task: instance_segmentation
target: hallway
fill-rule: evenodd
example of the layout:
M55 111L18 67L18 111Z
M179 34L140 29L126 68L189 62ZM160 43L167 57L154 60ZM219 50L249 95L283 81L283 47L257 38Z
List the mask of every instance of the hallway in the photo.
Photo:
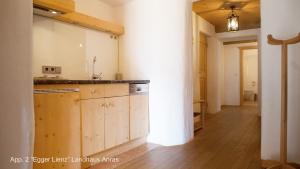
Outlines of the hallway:
M205 128L199 131L195 136L194 140L184 145L168 147L159 147L143 155L138 158L119 167L119 169L256 169L260 168L260 119L257 115L257 110L255 106L233 107L228 107L223 108L221 112L215 115L209 115L206 121L207 121Z

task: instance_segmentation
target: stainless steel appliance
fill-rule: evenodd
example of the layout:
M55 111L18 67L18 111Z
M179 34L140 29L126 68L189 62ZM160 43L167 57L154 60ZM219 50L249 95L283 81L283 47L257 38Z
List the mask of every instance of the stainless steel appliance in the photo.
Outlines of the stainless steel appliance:
M130 84L130 95L144 95L149 93L149 85L147 84Z

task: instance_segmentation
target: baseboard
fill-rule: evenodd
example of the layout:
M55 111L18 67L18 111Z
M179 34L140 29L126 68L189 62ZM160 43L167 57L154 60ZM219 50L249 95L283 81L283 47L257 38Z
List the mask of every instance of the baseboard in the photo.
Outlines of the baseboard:
M270 167L277 165L281 164L280 163L279 161L271 160L261 160L261 165L262 169L268 169ZM300 169L300 164L293 163L289 163L289 165L290 165L296 168L296 169Z

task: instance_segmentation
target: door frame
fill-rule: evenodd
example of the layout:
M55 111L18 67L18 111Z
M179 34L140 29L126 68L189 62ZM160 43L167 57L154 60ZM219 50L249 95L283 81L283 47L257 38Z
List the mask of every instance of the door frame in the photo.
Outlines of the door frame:
M243 93L244 88L244 84L243 77L244 79L243 72L243 54L245 50L257 49L258 51L258 46L256 45L252 45L254 46L245 46L239 47L240 53L240 106L242 106L244 101L243 98L244 94ZM258 69L258 87L260 86L260 80L259 76L261 75L259 75L260 73ZM260 90L258 90L258 94L259 96L257 97L260 97ZM258 56L258 63L260 59L259 57L259 54L257 54ZM259 65L257 66L259 67ZM257 68L259 69L261 68ZM260 104L259 102L258 104Z
M207 40L208 36L204 33L201 31L199 31L199 37L198 42L199 40L198 49L198 66L199 64L198 71L199 76L198 78L199 84L200 100L199 100L201 104L205 104L206 107L207 105L207 85L208 87L207 78L208 74L207 69L208 71L207 64L207 55L208 45ZM204 94L204 99L201 99L201 84L200 80L201 74L201 63L200 65L201 58L200 60L201 54L201 44L205 46L205 52L204 66L204 70L205 74L204 75L205 79ZM201 40L202 38L200 37L204 37L205 39L206 40Z

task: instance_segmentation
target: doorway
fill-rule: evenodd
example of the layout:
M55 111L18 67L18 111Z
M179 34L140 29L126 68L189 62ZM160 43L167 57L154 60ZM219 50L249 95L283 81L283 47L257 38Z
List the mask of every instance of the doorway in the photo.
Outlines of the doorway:
M240 105L248 105L257 106L259 93L258 87L259 85L258 61L258 51L257 46L247 46L245 47L240 47Z
M205 94L207 108L204 128L195 134L195 141L200 145L207 146L197 139L200 137L210 138L203 133L207 133L214 132L213 136L222 137L222 133L218 133L218 129L225 129L228 125L231 128L224 133L232 132L233 129L239 129L243 126L249 129L253 127L253 133L251 142L242 143L243 145L252 147L253 154L247 154L241 159L247 159L247 161L255 161L255 168L259 168L260 163L260 159L252 160L253 156L259 157L260 151L260 119L256 116L260 116L260 95L261 91L260 82L260 49L256 46L260 46L261 41L259 32L260 24L260 2L252 0L246 2L226 1L199 0L193 3L193 37L199 36L199 31L204 32L207 36L207 62L205 66L207 75L202 80L200 75L201 69L199 69L199 79L194 78L194 82L196 79L202 87L199 87L200 93L200 99ZM243 142L245 137L242 136L246 130L240 132L240 134L231 136L238 144L226 145L221 147L230 150L232 146L241 145L237 142ZM224 164L217 167L216 158L203 168L226 168ZM238 22L233 25L238 25L238 29L233 31L230 26L232 26L232 20L229 20L229 16L234 16L238 18ZM197 50L193 51L201 58L201 43L197 40ZM223 160L232 155L229 152L223 153L218 153ZM252 119L252 123L241 122L240 117L244 118L247 113L247 120ZM236 160L231 161L228 159L229 168L236 165ZM237 119L241 126L233 126ZM220 119L219 123L215 121L223 115L224 119ZM236 168L250 168L245 165ZM250 144L255 143L255 151ZM240 164L246 164L246 162L240 162ZM206 84L202 84L206 79ZM201 92L205 89L207 92ZM211 130L209 126L213 126Z

